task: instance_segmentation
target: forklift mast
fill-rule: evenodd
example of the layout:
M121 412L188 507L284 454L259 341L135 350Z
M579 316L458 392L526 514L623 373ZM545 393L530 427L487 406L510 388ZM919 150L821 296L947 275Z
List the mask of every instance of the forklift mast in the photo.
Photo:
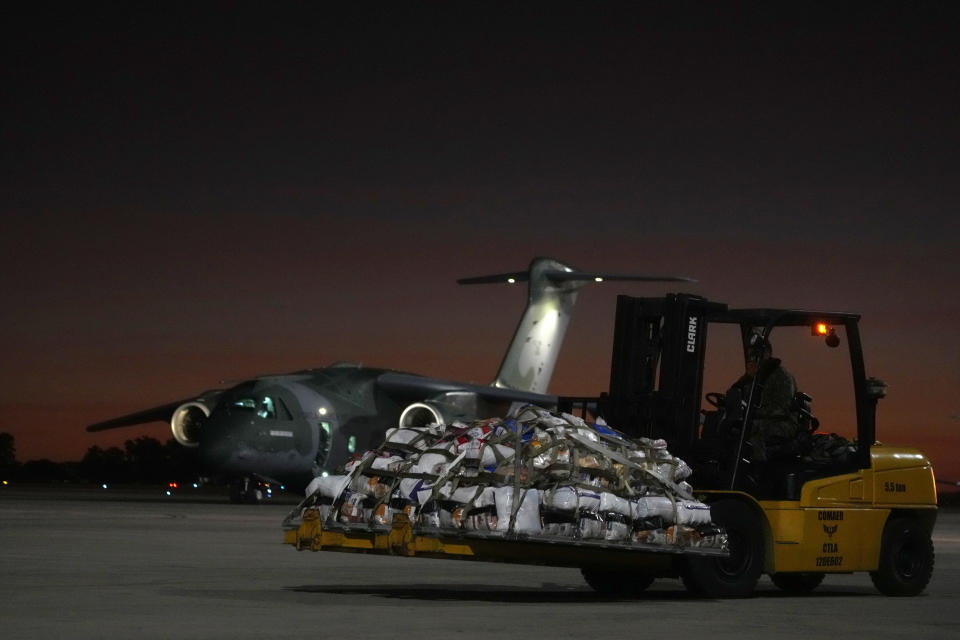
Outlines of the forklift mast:
M642 298L620 295L617 302L609 394L601 402L602 411L609 421L632 437L663 438L671 442L671 450L681 456L687 455L697 438L707 327L706 317L711 314L724 312L728 307L691 294L670 294L664 297Z

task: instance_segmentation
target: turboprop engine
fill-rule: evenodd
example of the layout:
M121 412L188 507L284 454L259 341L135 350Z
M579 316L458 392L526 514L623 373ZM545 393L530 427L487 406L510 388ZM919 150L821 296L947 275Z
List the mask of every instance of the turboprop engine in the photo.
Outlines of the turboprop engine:
M484 398L471 391L450 391L420 402L415 402L407 406L400 415L398 422L399 427L421 427L434 423L448 425L456 421L466 421L506 415L514 404L511 399Z
M186 447L195 448L199 446L200 431L209 417L214 404L200 400L185 403L176 409L173 414L170 422L172 434L178 443Z
M443 405L437 403L426 401L428 402L416 402L409 405L403 410L398 421L400 427L421 427L426 426L432 423L443 424L448 424L448 417L444 415Z

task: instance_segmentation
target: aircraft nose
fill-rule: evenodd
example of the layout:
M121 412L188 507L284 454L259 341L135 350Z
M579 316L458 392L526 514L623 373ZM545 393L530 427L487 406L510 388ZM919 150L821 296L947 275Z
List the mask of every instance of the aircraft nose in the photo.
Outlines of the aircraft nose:
M199 453L202 466L209 472L215 472L224 468L236 450L235 442L233 441L231 420L219 417L208 421L200 437Z

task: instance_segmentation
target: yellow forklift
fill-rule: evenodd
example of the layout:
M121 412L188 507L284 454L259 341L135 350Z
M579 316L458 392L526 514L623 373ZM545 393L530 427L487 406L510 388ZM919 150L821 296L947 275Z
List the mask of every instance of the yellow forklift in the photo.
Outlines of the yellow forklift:
M400 512L388 524L346 523L336 517L343 500L342 494L325 515L316 493L303 501L284 520L285 542L300 549L578 567L591 588L614 597L639 596L657 577L681 578L689 591L709 597L748 597L765 572L779 588L798 594L814 590L828 573L869 572L877 588L886 595L903 596L920 594L931 578L934 560L931 533L937 516L937 499L931 463L919 450L876 443L874 409L886 386L865 374L857 314L773 309L736 309L684 293L658 298L618 297L610 389L599 398L555 398L558 411L603 418L629 437L665 440L671 453L684 459L693 469L694 497L709 504L712 522L725 530L725 543L717 548L690 546L679 540L650 544L542 536L500 533L430 528ZM809 349L835 348L847 340L856 422L855 441L817 433L809 396L797 392L793 406L800 434L760 463L750 439L755 417L762 414L763 380L759 374L736 394L703 393L708 334L723 326L734 333L735 349L747 354L750 340L758 336L765 342L788 331L806 333ZM636 466L631 460L613 453L613 459L625 467ZM515 456L515 482L521 477L520 456ZM515 450L524 448L519 427ZM726 354L720 360L741 360Z
M618 297L610 391L599 399L599 413L633 437L665 438L672 453L686 459L695 471L692 480L701 499L710 504L713 521L726 529L729 539L729 557L686 556L678 558L673 567L690 590L710 596L742 597L751 595L760 576L767 573L782 590L800 594L815 589L828 573L869 572L878 591L894 597L921 593L933 575L934 555L931 534L938 513L935 480L929 459L917 449L880 444L876 440L875 413L877 401L885 395L885 384L866 375L857 314L775 309L736 309L692 295L678 294L659 298ZM761 462L751 446L752 424L762 411L763 381L757 374L741 393L708 393L706 410L701 406L708 335L722 325L736 327L746 360L750 340L800 331L815 338L809 349L822 348L817 337L829 348L839 348L842 335L847 343L856 420L856 439L850 441L816 432L817 421L810 413L810 397L798 391L792 408L800 435ZM611 591L623 576L584 569L589 582ZM824 371L841 383L844 376Z

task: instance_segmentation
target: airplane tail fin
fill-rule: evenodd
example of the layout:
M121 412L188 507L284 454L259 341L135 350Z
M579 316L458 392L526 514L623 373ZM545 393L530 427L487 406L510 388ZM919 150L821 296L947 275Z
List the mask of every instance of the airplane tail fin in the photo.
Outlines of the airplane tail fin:
M480 284L528 282L528 298L527 305L495 379L494 386L538 393L546 393L579 290L588 283L608 281L663 281L696 282L686 277L609 274L581 271L551 258L539 257L532 261L527 271L459 279L458 284Z

